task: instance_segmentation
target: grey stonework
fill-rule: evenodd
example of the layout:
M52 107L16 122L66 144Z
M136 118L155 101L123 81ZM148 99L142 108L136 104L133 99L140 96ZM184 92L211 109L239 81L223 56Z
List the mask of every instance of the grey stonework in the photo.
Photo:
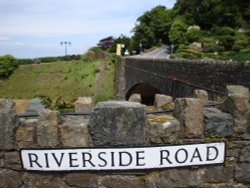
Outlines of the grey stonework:
M0 150L3 149L13 149L14 147L14 136L15 132L14 132L19 123L19 119L16 116L16 114L14 110L15 106L15 103L9 100L7 100L1 99L0 102Z
M92 110L93 106L93 104L92 97L80 97L74 102L75 112L90 112Z
M92 118L90 122L90 126L89 126L91 137L92 135L93 142L95 146L125 146L140 145L144 144L145 134L145 106L137 103L116 101L110 101L108 102L101 102L97 104L93 111Z
M9 169L16 170L20 170L21 168L21 164L19 152L15 152L17 151L13 152L9 152L5 153L4 158L4 163L5 167L7 167Z
M142 99L141 100L141 95L139 94L133 94L129 97L128 101L131 102L141 103Z
M210 135L208 134L223 136L221 137L231 136L233 132L234 121L233 117L229 114L221 112L219 109L213 108L205 108L204 110L204 114L205 120L204 118L205 126L205 134Z
M203 104L204 105L208 104L209 100L208 102L208 95L207 91L203 90L195 90L194 93L194 97L198 99L200 99Z
M156 94L155 97L154 101L154 105L158 108L165 108L168 104L168 106L172 106L173 100L174 99L170 96L165 95L161 94Z
M234 118L235 125L234 128L234 133L240 135L241 135L249 131L249 122L250 112L249 93L249 89L242 86L227 86L228 97L227 98L224 102L222 106L222 110L223 110L230 113Z
M0 148L0 188L31 188L35 187L40 188L46 187L57 188L75 188L88 187L95 188L117 187L126 188L141 187L145 188L186 187L213 188L248 188L250 184L250 138L249 133L244 129L242 134L230 134L234 129L235 123L231 125L232 115L234 119L237 118L233 112L231 115L214 108L203 108L198 99L181 99L177 104L176 114L179 114L178 119L176 119L170 115L155 115L149 114L146 116L145 106L140 104L125 102L109 102L99 103L93 111L91 121L89 116L60 116L58 112L46 110L40 114L39 118L18 118L15 113L15 106L13 102L8 100L0 100L0 111L2 115L0 120L1 124L0 129L0 143L2 147L5 143L8 148ZM202 166L196 166L181 168L153 169L145 171L108 171L102 172L98 171L88 172L83 171L79 172L37 172L23 171L21 165L19 154L20 149L25 148L48 148L97 147L101 146L106 147L133 146L137 145L144 146L153 145L157 146L162 144L169 145L208 142L219 142L223 140L226 144L226 153L225 164L220 165ZM198 127L200 132L197 136L192 128ZM150 121L154 118L158 118L158 122ZM6 138L9 138L10 144L8 143ZM155 156L152 156L152 160L155 160ZM215 135L220 137L213 137Z
M0 187L3 188L20 188L22 181L20 173L19 173L16 171L11 170L7 169L0 169Z
M89 120L84 118L85 117L67 117L69 118L64 118L64 120L63 124L59 126L60 133L61 137L61 142L63 147L88 147L93 145L92 142L91 138L89 134L88 128Z
M40 115L38 119L38 123L36 131L37 141L38 145L41 147L56 147L59 143L58 136L58 124L60 124L60 117L58 113L58 112L48 110L44 110Z
M175 109L174 113L175 117L179 120L181 129L180 129L182 134L183 132L183 137L188 138L199 138L203 136L203 121L204 117L203 112L203 106L200 100L191 98L180 98L176 100L175 105Z
M40 113L45 110L45 106L42 104L42 100L38 98L34 98L36 99L32 99L29 101L28 102L26 106L25 111L27 113Z
M171 118L165 122L161 123L149 123L148 128L148 134L149 142L152 144L169 144L174 143L177 141L178 137L178 133L180 129L180 124L174 117Z
M73 173L66 175L64 178L64 180L68 186L73 187L86 188L84 187L98 188L98 176L94 174L84 173Z
M238 182L242 183L246 183L250 184L250 164L248 163L241 163L237 165L236 164L236 168L235 177L237 181Z

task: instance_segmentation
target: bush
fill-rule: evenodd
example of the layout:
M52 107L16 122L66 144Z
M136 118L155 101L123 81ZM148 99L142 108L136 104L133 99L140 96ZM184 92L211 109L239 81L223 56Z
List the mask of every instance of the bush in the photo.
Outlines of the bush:
M98 47L94 47L90 48L84 55L83 53L82 60L85 61L93 61L97 59L102 59L106 57L106 55L104 51Z
M233 45L235 41L235 38L236 32L233 28L227 27L218 27L213 29L215 33L216 34L217 34L219 42L219 45L223 46L225 49L226 50L231 50Z
M187 25L179 18L177 18L177 20L176 18L171 26L169 33L169 39L171 43L177 45L181 44L185 44L187 41L186 42L186 37Z
M46 108L48 108L52 110L56 110L60 112L70 112L74 111L74 109L73 100L72 102L68 102L64 101L61 97L57 98L54 102L51 98L47 96L42 95L38 95L40 96L36 96L41 99L43 104L44 104Z
M180 49L178 49L175 55L175 56L179 58L194 59L200 59L205 57L203 53L196 51L192 49L187 48L184 46Z
M220 54L220 59L222 60L226 60L241 61L249 61L250 59L250 49L247 49L243 50L239 52L229 52Z
M34 60L32 59L18 59L16 60L18 65L32 64L34 63Z
M18 66L17 63L16 59L13 56L9 55L4 55L6 56L1 56L0 59L0 77L5 78L9 77Z
M224 51L225 49L224 47L220 45L218 40L217 40L213 37L206 37L202 39L203 49L203 50L205 53L220 52Z
M199 39L201 35L200 27L198 26L192 26L188 28L186 35L188 42L190 43L199 41Z

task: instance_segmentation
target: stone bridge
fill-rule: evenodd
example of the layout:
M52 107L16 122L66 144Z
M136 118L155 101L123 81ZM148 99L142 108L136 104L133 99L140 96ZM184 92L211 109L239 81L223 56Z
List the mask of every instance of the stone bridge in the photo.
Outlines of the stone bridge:
M170 95L174 98L181 97L187 97L192 96L195 89L202 89L207 90L210 98L213 99L216 97L225 95L226 85L242 85L250 88L250 62L217 61L189 60L165 59L145 58L141 57L131 57L121 58L118 71L117 98L121 100L129 98L132 94L137 93L141 94L143 104L152 104L154 100L154 95L158 93L163 94Z

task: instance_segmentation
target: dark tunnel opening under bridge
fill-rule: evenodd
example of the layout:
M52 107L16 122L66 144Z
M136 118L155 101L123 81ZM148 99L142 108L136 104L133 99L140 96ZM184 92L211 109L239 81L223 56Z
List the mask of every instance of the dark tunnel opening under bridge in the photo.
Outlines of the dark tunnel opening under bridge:
M147 105L154 105L155 95L158 94L162 94L162 92L158 89L148 84L142 83L134 86L130 89L129 90L126 95L126 100L129 100L130 96L134 94L140 94L141 96L141 103Z

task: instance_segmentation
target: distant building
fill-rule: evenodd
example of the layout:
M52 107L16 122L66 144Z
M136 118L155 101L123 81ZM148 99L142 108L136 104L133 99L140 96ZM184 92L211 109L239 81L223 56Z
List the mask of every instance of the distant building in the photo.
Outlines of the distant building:
M111 36L101 39L97 45L99 46L97 47L101 47L100 48L105 50L106 49L109 47L110 47L110 46L114 41L114 37Z

